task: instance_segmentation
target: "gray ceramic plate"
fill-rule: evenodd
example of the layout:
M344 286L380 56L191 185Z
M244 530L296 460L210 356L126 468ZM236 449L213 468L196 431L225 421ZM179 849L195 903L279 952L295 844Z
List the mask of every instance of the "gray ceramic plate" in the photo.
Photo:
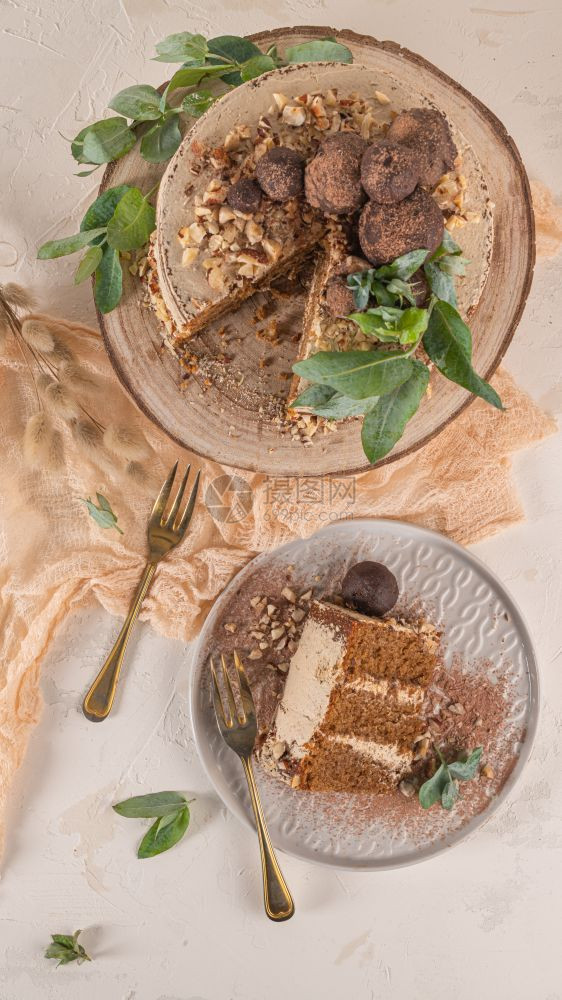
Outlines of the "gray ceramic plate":
M251 808L239 760L226 747L218 734L208 687L208 656L217 650L217 626L232 602L242 594L253 595L252 581L266 570L280 579L291 565L296 586L305 589L314 583L317 595L328 591L354 561L369 558L384 562L396 574L402 596L442 629L446 667L462 657L465 670L488 670L509 678L510 697L503 736L514 752L514 764L504 783L490 794L485 808L476 815L463 815L463 810L447 813L438 807L421 814L422 820L413 833L410 823L390 822L371 809L356 811L357 800L377 797L309 794L293 790L258 767L257 774L274 846L306 861L353 870L372 870L399 867L425 860L464 840L480 826L510 793L529 756L536 729L538 712L538 675L532 640L519 610L498 579L469 552L443 536L403 522L386 520L358 520L333 524L305 540L299 540L257 557L234 578L216 603L203 628L196 647L191 677L191 710L196 744L208 777L226 806L248 825L252 823Z

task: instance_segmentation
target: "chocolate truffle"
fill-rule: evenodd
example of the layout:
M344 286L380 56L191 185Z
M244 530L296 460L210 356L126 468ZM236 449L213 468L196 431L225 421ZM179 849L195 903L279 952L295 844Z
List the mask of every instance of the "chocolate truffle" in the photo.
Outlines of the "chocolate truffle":
M258 210L260 205L262 194L259 186L252 178L244 178L229 187L227 193L226 200L230 207L246 214L252 214Z
M353 291L345 282L342 277L336 277L330 281L326 288L325 298L326 304L329 310L334 317L346 317L356 309L354 300Z
M432 253L441 243L444 225L442 212L432 197L423 188L416 188L414 192L401 202L385 205L370 201L364 208L359 219L359 241L364 254L374 264L378 266L392 261L398 257L415 249L425 248Z
M361 168L361 182L370 199L380 203L393 203L402 200L415 190L419 177L419 160L413 148L406 144L395 142L382 141L369 146L362 159Z
M396 579L390 570L382 564L372 561L363 561L352 566L346 574L342 583L342 596L345 603L362 614L376 616L381 616L387 612L395 605L399 595L398 585Z
M271 149L260 158L255 169L255 176L260 186L267 196L275 201L283 202L301 194L303 186L304 159L296 150L283 146L279 146Z
M356 133L345 132L332 135L324 140L314 158L307 166L305 172L305 194L309 204L329 214L350 214L358 210L366 199L361 184L360 176L361 160L368 144Z
M416 108L401 112L392 123L387 133L387 139L408 145L418 155L419 183L425 187L434 188L441 176L453 167L457 152L446 120L441 113L433 109Z

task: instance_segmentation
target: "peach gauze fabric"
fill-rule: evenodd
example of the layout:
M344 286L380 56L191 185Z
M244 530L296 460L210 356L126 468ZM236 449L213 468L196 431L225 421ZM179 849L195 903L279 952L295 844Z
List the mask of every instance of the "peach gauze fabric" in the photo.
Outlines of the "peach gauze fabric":
M66 467L61 475L29 470L22 460L22 437L25 423L37 406L31 381L15 345L9 343L0 365L0 442L2 470L0 474L0 839L5 802L16 770L23 757L31 730L41 713L40 664L58 626L72 610L95 598L111 613L124 617L145 561L147 517L160 484L176 459L202 469L202 489L189 536L159 568L140 616L165 636L188 639L196 635L211 605L235 573L257 553L313 531L340 517L387 517L404 519L442 532L466 545L522 520L523 513L511 480L510 453L538 441L555 429L554 420L543 414L503 369L493 379L507 410L502 414L478 400L422 450L395 463L350 479L330 481L278 480L242 471L237 474L249 485L248 495L238 494L239 501L249 500L250 511L238 521L239 511L222 519L215 502L226 481L213 490L213 480L236 472L184 452L138 412L113 373L97 330L37 315L51 324L103 386L92 399L92 410L111 414L114 421L133 422L143 431L153 451L149 478L142 486L111 465L104 454L83 454L65 430ZM79 500L98 491L108 497L125 534L99 528Z

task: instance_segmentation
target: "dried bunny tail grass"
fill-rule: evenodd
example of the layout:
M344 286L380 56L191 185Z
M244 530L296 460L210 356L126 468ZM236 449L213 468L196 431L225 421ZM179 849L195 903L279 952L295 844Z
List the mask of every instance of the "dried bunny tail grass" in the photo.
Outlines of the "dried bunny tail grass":
M45 411L40 410L29 419L25 429L23 441L24 458L27 464L34 468L46 467L54 433L51 422Z
M149 445L143 435L133 427L126 425L109 425L104 434L104 443L109 450L116 455L133 462L141 461L149 457L150 453Z
M33 293L17 283L10 282L1 286L1 290L4 297L12 308L18 311L28 311L32 309L36 306L36 299Z
M47 376L42 376L40 382L38 382L39 388L47 402L58 415L66 419L80 417L81 411L79 403L65 385L56 379L52 379Z
M24 339L29 346L43 353L50 353L54 346L54 342L52 334L46 324L37 320L24 320L21 327L21 332Z
M86 389L87 390L98 390L100 385L96 378L86 369L81 365L73 361L62 361L58 370L59 378L62 383L70 387Z
M51 354L57 361L64 362L71 362L75 360L75 357L73 353L66 343L55 335L53 335L53 339L54 345Z
M136 461L131 461L127 463L126 469L126 473L133 481L139 485L145 485L149 478L146 470L140 462Z
M51 471L59 471L65 466L63 438L60 430L54 430L51 439L47 455L46 467Z
M77 444L84 448L85 451L91 452L95 452L99 450L103 443L103 435L99 428L90 419L72 419L70 424L72 434Z

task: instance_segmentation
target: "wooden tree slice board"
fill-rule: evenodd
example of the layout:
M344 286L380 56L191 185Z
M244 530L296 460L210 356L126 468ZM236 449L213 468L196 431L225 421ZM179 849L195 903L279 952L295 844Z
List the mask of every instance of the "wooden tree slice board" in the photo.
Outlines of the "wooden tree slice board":
M369 469L360 441L360 423L356 420L343 421L331 433L316 433L309 448L282 431L267 415L267 397L279 391L297 349L305 292L304 288L292 288L290 298L279 307L280 346L272 349L255 338L251 321L257 305L254 297L228 318L230 359L227 372L224 365L207 365L203 373L184 381L180 365L163 345L158 322L146 305L140 281L126 274L122 301L114 312L98 317L107 349L117 375L142 410L172 438L188 449L223 464L279 476L344 475ZM323 27L300 27L257 34L251 37L262 48L276 43L280 50L307 39L334 35L354 52L353 67L315 65L279 71L284 80L282 92L292 95L291 76L295 80L296 94L333 79L343 91L347 79L356 81L354 88L367 95L375 88L388 94L396 108L432 103L443 111L454 126L472 192L482 206L493 203L493 227L486 211L484 222L455 231L454 235L473 262L462 294L461 311L469 310L474 343L474 367L488 379L500 362L519 322L530 286L534 261L534 225L527 177L515 144L497 118L467 91L421 57L393 43ZM467 392L439 376L430 397L425 399L392 453L380 465L413 452L437 434L473 400ZM231 92L209 112L210 124L200 118L197 129L213 128L218 118L243 117L245 93L248 101L248 119L253 124L255 104L268 100L276 88L277 71ZM121 183L137 184L147 191L161 176L165 167L147 164L136 149L106 170L101 189ZM196 354L210 358L221 346L219 321L192 342Z

